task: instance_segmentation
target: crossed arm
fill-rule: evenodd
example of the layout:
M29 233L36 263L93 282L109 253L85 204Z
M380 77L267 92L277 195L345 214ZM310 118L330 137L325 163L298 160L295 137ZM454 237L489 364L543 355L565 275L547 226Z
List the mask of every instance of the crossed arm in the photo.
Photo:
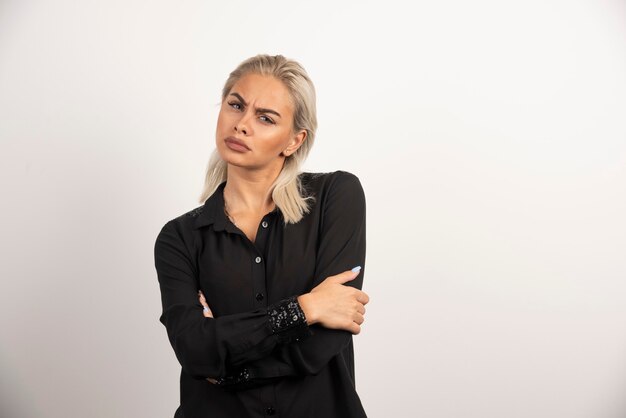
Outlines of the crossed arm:
M354 334L360 333L360 326L364 323L365 305L370 301L367 294L359 290L343 286L346 281L353 280L359 274L361 267L357 266L351 270L328 278L309 293L299 297L301 308L304 312L308 325L319 323L330 329L343 329ZM213 314L203 293L198 290L199 301L203 307L203 315L207 318L213 318ZM214 384L218 384L218 380L210 376L205 379ZM324 308L324 302L332 304ZM305 304L304 300L307 296L310 297Z
M271 307L214 318L205 300L198 290L193 266L194 262L175 223L170 223L164 227L155 244L155 259L161 290L163 310L160 320L166 327L171 344L183 369L193 377L219 383L225 387L237 388L249 383L260 384L267 379L316 374L335 356L347 346L353 334L358 333L363 322L364 305L370 299L362 290L365 260L365 198L359 179L350 173L339 172L331 178L322 213L323 218L317 252L313 289L308 293L279 302ZM286 312L287 308L301 317L293 325L279 323L269 312ZM356 278L349 269L356 265L364 266Z

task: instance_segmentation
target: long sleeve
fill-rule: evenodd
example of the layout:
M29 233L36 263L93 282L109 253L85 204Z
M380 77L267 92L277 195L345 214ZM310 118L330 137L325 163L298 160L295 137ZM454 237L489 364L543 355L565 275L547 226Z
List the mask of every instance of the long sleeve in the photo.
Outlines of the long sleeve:
M351 269L358 265L363 266L358 276L344 284L361 290L364 276L366 247L366 204L364 192L358 177L348 172L339 171L329 189L324 209L320 237L318 245L314 287L329 277ZM283 376L306 375L316 375L335 356L345 349L352 337L351 332L345 330L329 329L317 324L309 326L312 334L309 338L276 347L274 351L261 358L247 363L240 368L236 378L232 379L233 387L245 387L264 380Z
M156 240L154 251L155 262L161 294L162 306L162 313L159 320L166 328L169 339L178 360L185 372L195 378L225 378L233 373L240 365L268 356L277 345L306 338L310 333L306 320L298 304L294 302L296 295L282 300L268 307L230 315L224 315L217 318L205 318L202 314L202 307L198 298L198 281L195 265L184 240L174 221L170 221L163 227Z

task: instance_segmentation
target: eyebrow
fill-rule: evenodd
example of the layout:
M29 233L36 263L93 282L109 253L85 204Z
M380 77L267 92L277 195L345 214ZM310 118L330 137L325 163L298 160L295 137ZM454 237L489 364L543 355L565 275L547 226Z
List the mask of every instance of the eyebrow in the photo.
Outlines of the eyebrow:
M280 114L277 112L271 109L265 108L256 108L256 113L270 113L282 118ZM241 95L235 92L229 94L236 97L246 106L248 105Z

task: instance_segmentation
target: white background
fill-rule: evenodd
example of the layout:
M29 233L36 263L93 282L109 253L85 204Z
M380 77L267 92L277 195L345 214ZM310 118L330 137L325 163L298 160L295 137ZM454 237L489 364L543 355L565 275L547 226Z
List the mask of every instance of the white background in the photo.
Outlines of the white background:
M0 416L11 417L172 417L178 403L179 366L159 318L160 296L153 261L153 243L164 222L196 207L214 137L221 89L228 75L242 60L258 53L282 54L304 64L318 91L319 131L305 171L351 171L361 179L367 198L367 266L364 289L371 297L362 334L355 336L357 389L369 417L486 418L622 418L626 411L626 3L616 0L436 1L230 2L141 0L77 1L0 0L0 135L1 145Z

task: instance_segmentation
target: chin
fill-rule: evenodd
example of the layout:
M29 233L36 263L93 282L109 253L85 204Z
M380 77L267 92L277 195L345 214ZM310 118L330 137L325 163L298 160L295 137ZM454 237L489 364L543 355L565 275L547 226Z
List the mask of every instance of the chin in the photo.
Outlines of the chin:
M236 152L226 149L225 151L218 149L219 154L221 159L229 165L239 167L246 168L250 166L249 161L244 163L245 159L239 156Z

